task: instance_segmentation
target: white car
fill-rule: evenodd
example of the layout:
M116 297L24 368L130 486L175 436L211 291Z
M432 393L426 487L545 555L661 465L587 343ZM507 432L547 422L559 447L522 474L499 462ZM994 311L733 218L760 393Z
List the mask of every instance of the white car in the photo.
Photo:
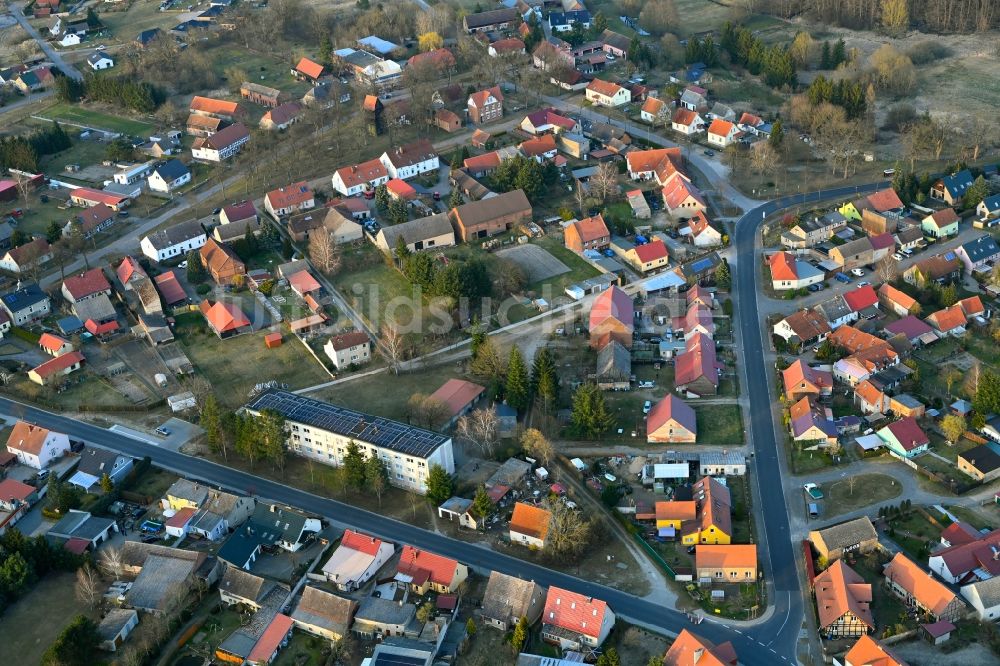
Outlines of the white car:
M857 277L861 277L865 275L865 271L863 269L859 268L855 268L850 271L852 275L856 276Z
M655 387L655 382L651 381L640 381L638 385L640 389L649 389Z
M651 401L647 400L644 402L643 409L643 414L646 415L651 411Z
M186 269L188 265L188 261L186 260L184 260L177 266L182 269Z
M872 285L871 284L871 283L867 281L863 281L858 283L858 287L863 287Z
M893 254L893 258L897 261L902 261L906 258L903 255L897 252Z

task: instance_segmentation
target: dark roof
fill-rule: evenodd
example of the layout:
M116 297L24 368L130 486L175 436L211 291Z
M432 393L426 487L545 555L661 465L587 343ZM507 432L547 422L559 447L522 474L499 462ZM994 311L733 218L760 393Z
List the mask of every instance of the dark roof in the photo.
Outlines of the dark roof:
M968 258L973 263L979 262L994 256L1000 253L1000 247L991 235L985 234L960 246Z
M258 412L265 409L272 409L283 415L286 419L339 434L366 443L425 458L442 445L450 440L447 436L381 417L369 415L285 391L272 390L261 394L246 405L247 409Z
M489 26L502 23L510 23L520 17L517 9L505 8L467 15L465 18L465 24L469 29Z
M1000 455L988 444L983 444L958 455L982 474L989 474L1000 467Z
M105 473L109 473L113 468L115 463L119 457L124 457L122 454L102 449L91 448L89 446L80 456L80 462L76 470L78 470L99 478Z
M945 176L941 180L946 190L954 197L962 196L965 192L973 183L973 178L971 173L967 168L949 176Z
M177 159L172 159L158 165L153 169L153 173L159 174L161 178L169 183L177 179L190 172L188 168L184 163Z
M4 304L9 311L15 312L29 307L48 298L44 291L35 283L31 283L16 291L3 295L2 299Z
M162 30L159 28L152 28L154 29L145 30L139 33L135 41L144 46L161 34Z
M147 238L155 249L161 250L205 234L204 228L196 221L186 221L161 230L149 235Z

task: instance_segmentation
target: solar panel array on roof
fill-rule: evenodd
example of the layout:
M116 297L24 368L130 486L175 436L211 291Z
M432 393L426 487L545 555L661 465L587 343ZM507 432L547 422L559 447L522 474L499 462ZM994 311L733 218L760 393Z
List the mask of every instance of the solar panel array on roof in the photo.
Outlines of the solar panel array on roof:
M693 272L701 272L701 271L711 267L713 262L712 263L711 259L706 258L697 261L690 265Z
M951 261L956 258L954 257L956 256L954 252L950 251L949 251L944 254L944 256L945 260L950 261Z
M246 405L247 409L256 412L270 408L283 415L286 419L405 454L425 458L450 439L446 436L381 417L373 416L284 391L272 390L261 394Z

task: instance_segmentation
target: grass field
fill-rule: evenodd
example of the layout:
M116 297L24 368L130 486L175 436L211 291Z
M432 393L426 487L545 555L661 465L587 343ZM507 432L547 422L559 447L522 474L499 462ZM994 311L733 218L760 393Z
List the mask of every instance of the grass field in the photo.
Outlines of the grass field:
M431 394L451 378L466 378L459 368L449 364L422 369L415 373L402 373L397 376L388 371L348 382L308 394L312 397L329 401L350 408L366 411L397 420L406 421L406 402L415 393ZM469 379L476 381L474 377Z
M565 288L575 283L588 278L597 276L599 271L573 252L565 248L564 243L560 235L549 234L533 242L546 250L556 258L570 268L568 272L528 285L526 292L534 292L543 298L550 299L563 294Z
M69 122L98 129L135 135L140 135L153 131L154 125L147 122L109 114L75 105L66 103L61 103L53 106L45 111L43 117L54 120Z
M824 504L824 510L827 517L838 515L877 504L883 504L901 495L902 489L893 478L882 474L863 474L852 477L854 482L853 491L848 478L831 484L824 484L823 491L825 495Z
M94 616L87 606L76 599L74 593L75 576L71 573L59 573L47 576L35 585L31 592L5 611L3 621L6 638L0 642L0 662L11 664L39 664L43 653L71 619L81 613Z
M738 446L744 443L744 435L741 412L738 405L701 405L693 404L697 418L697 443L705 445L725 445Z
M177 316L177 336L193 364L216 388L219 399L232 408L244 403L250 391L256 383L272 380L288 384L292 390L330 380L329 376L297 341L287 336L284 344L274 349L267 349L264 344L266 330L225 340L221 340L210 331L199 313L185 313ZM254 373L247 375L246 368L254 368Z

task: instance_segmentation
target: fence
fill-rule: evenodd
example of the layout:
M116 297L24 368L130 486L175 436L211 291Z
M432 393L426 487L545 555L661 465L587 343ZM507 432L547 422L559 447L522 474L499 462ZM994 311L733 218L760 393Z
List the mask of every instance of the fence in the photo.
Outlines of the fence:
M645 540L641 534L633 534L635 539L644 549L649 557L667 573L672 579L676 579L676 573L655 549Z

